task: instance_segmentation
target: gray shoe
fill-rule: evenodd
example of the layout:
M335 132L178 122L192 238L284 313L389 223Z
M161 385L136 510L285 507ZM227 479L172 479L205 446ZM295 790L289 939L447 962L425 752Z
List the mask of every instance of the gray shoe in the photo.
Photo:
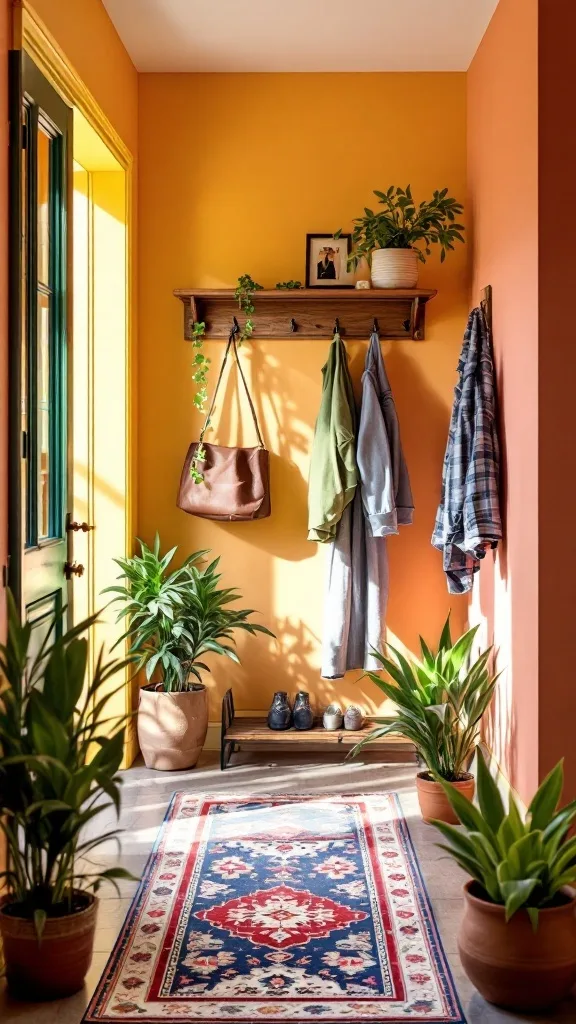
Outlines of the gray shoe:
M356 706L352 705L348 707L344 716L344 729L352 731L357 731L361 729L363 724L363 716L361 710Z
M336 731L343 728L343 714L341 708L336 704L330 704L324 712L323 721L324 728L328 731Z

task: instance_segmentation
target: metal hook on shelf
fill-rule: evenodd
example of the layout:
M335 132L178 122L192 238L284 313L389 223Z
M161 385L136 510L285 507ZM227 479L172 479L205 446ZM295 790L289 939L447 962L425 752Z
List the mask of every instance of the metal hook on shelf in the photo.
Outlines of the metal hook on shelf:
M378 321L377 317L374 317L373 321L372 332L377 334L378 332L379 334L379 328Z
M230 334L230 341L235 340L236 336L240 333L240 327L236 316L233 316L233 323Z
M339 318L337 317L336 316L334 324L333 333L334 336L340 333L340 327Z
M296 321L293 317L290 320L290 329L291 333L295 333L298 329Z

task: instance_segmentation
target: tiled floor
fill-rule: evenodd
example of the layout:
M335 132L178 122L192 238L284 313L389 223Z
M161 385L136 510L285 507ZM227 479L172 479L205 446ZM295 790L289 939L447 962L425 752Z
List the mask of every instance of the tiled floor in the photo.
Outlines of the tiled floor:
M531 1017L509 1014L488 1005L472 988L461 970L456 949L456 936L461 910L460 889L463 875L455 864L446 858L435 846L436 832L420 820L414 785L414 768L401 765L383 765L368 757L350 765L323 753L318 755L248 754L235 756L236 767L221 773L214 754L206 755L195 771L162 773L135 766L124 774L122 825L125 831L121 841L120 862L136 876L141 874L172 793L176 790L215 793L229 792L246 794L300 792L345 793L395 791L399 794L430 894L446 952L449 958L469 1024L503 1024L521 1021L576 1024L576 1000L564 1005L553 1014ZM0 1021L4 1024L79 1024L86 1005L103 969L129 905L135 883L122 883L120 899L109 888L102 893L93 964L84 991L67 1000L43 1005L18 1003L8 999L0 981ZM119 862L115 843L100 849L99 861L106 859L108 865ZM98 818L98 830L103 832L113 824Z

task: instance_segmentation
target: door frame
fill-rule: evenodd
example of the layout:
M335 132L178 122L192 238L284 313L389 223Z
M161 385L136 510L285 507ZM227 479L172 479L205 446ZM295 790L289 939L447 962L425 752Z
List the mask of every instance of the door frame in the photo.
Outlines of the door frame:
M45 77L68 105L79 109L125 171L126 193L126 352L126 397L125 406L127 447L128 451L126 478L126 525L125 552L131 552L135 528L135 481L134 432L135 386L133 368L135 364L134 341L135 316L134 261L134 203L133 199L134 163L132 154L35 10L29 0L18 0L18 5L13 8L12 50L25 50ZM72 352L73 304L73 283L72 250L69 246L67 265L68 294L67 301L69 347ZM135 723L133 718L127 722L124 765L130 764L138 750ZM9 224L10 245L17 252L20 246L20 211ZM11 54L12 89L20 84L16 78L20 62ZM129 682L126 687L126 713L132 712L132 692ZM9 283L9 296L12 301L16 296L12 289L21 287L19 279ZM19 394L14 385L20 382L10 377L10 395ZM21 325L10 325L12 340L18 327L18 345ZM69 190L70 210L72 205L73 181L70 175ZM19 123L15 126L11 119L10 132L19 131ZM70 401L68 426L71 427L72 405ZM11 373L19 373L17 367L12 367ZM67 434L71 443L71 429Z

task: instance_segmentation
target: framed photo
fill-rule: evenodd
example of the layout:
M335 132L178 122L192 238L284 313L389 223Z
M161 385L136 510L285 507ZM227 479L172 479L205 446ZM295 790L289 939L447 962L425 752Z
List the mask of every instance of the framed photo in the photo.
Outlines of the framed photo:
M351 234L343 234L337 239L329 234L314 233L306 235L306 288L354 288L354 273L349 271L347 267L347 259L350 252L351 242Z

